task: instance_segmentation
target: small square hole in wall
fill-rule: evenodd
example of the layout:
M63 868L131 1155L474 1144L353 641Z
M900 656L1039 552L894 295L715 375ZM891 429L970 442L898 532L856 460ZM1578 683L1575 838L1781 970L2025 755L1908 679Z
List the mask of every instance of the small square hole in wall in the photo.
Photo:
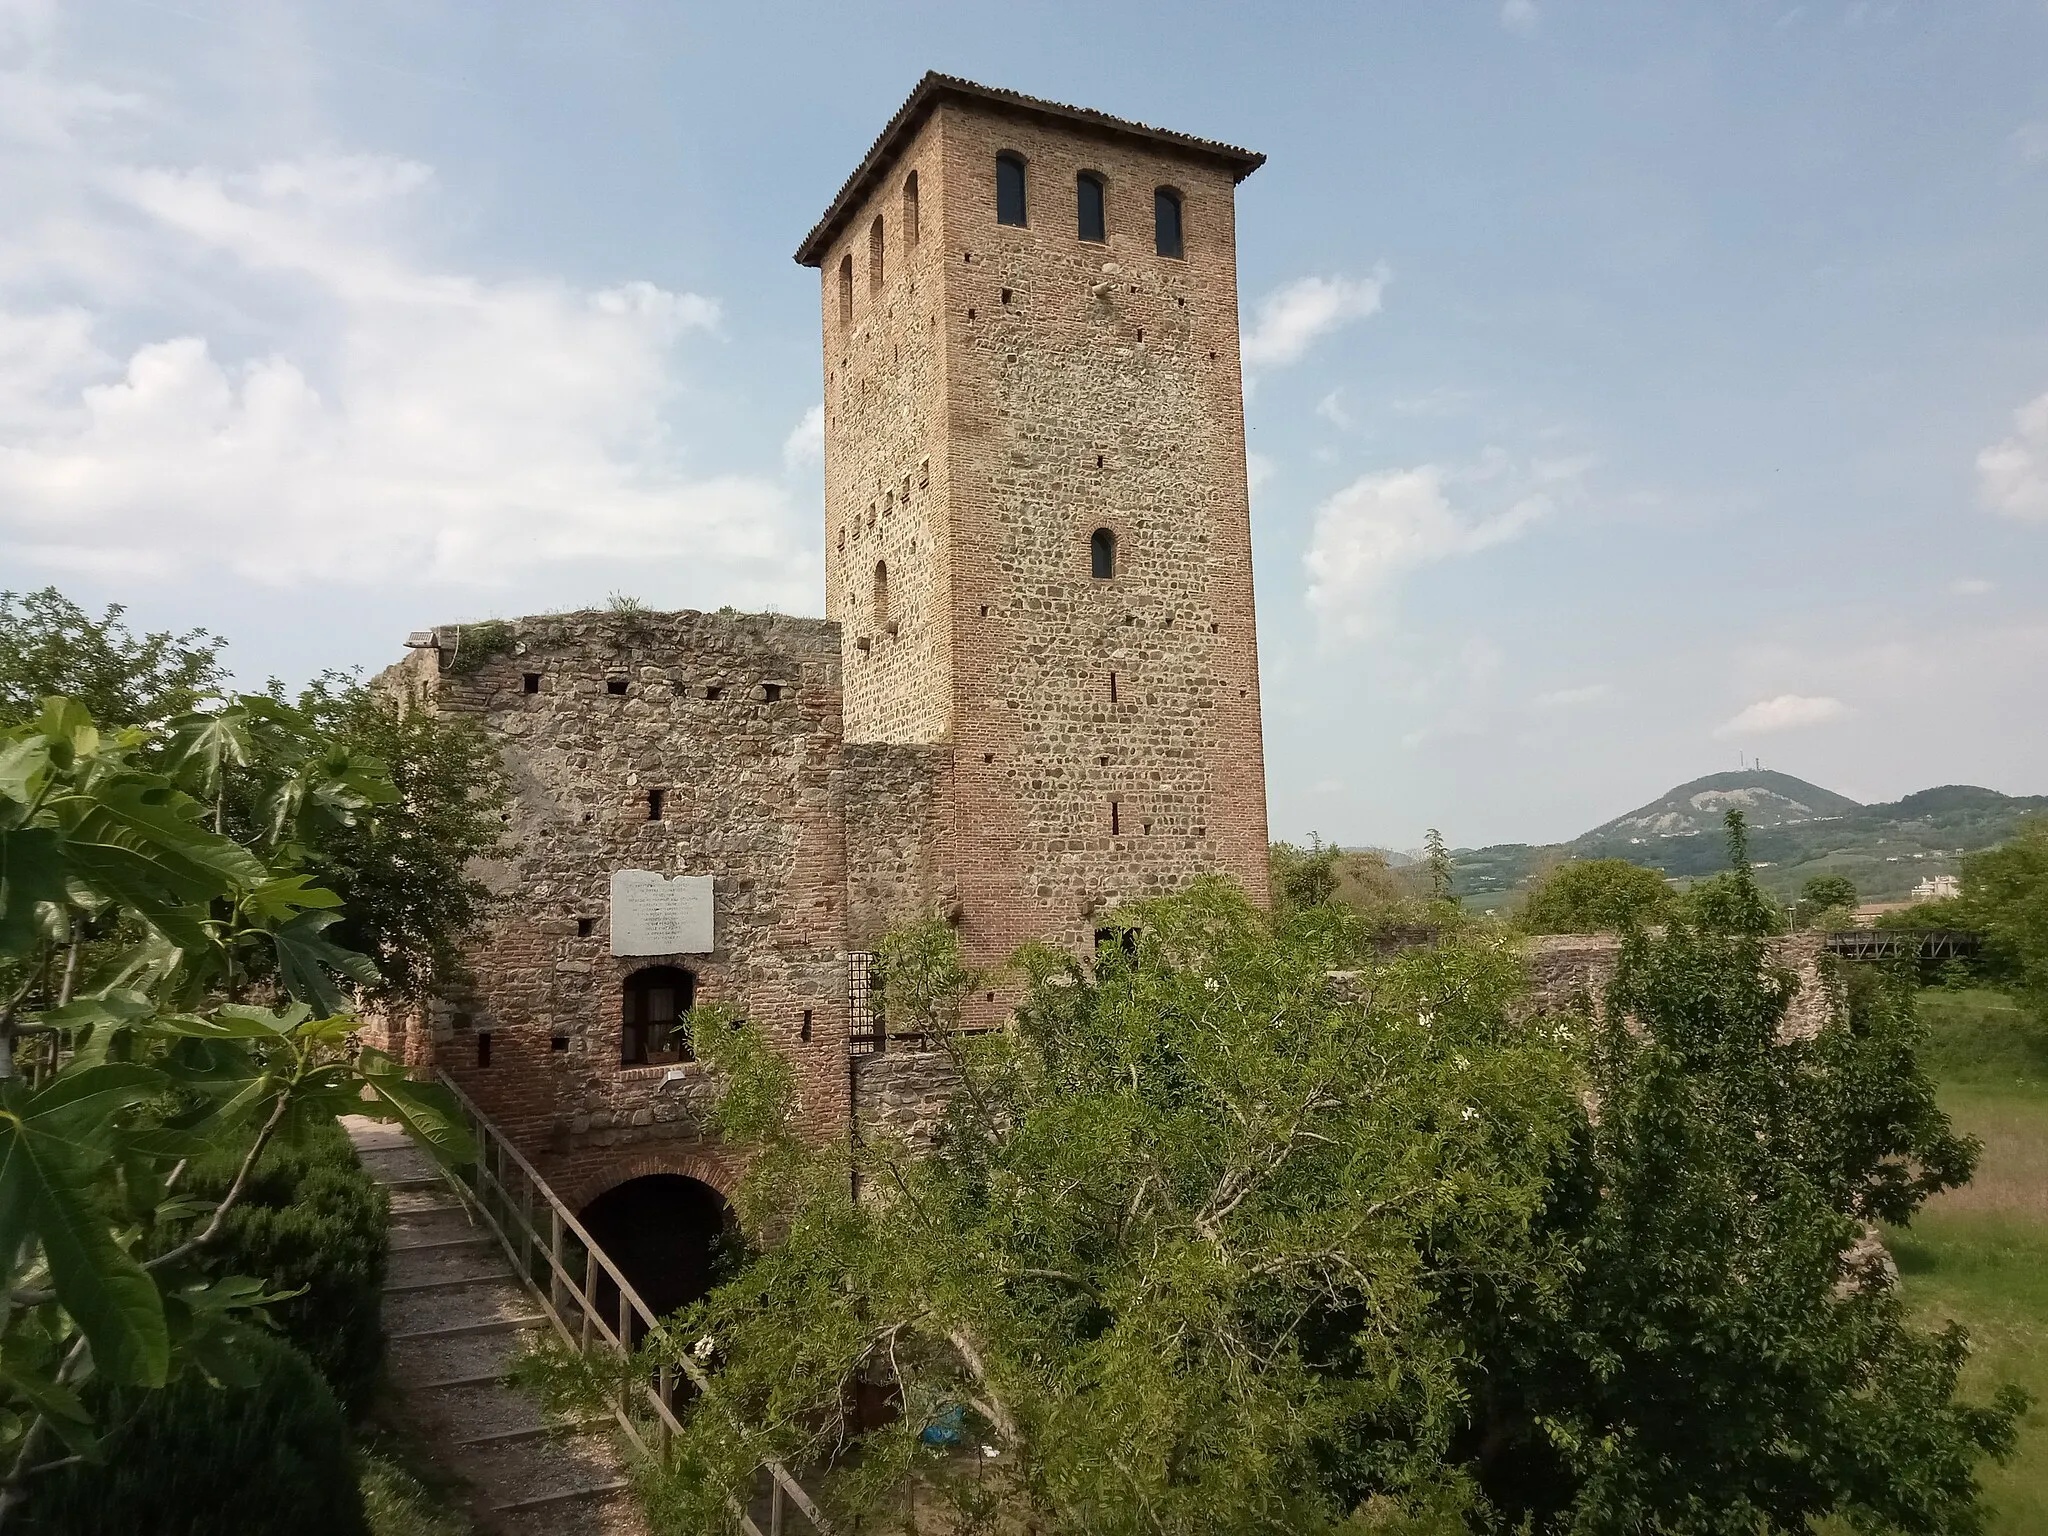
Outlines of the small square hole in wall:
M764 698L766 702L779 702L783 696L783 685L779 683L767 683L763 685Z
M540 690L541 674L535 673L526 673L523 677L523 692L527 694L537 694Z
M704 694L705 700L716 701L722 697L722 687L715 685L705 687Z
M991 991L986 994L986 1001L991 1002L995 1001L995 993Z
M471 1027L472 1021L471 1015L463 1012L458 1012L451 1015L451 1024L453 1029L459 1032L467 1031Z
M558 1053L566 1053L569 1048L569 1037L565 1035L553 1035L550 1040L550 1050Z
M492 1060L492 1034L488 1031L479 1031L475 1036L476 1056L476 1065L480 1068L489 1068Z
M607 693L616 696L621 696L627 693L627 680L623 678L608 678L606 684Z
M967 318L972 322L976 317L976 308L970 307L967 312Z
M595 919L591 917L577 917L576 922L576 935L580 938L588 938L593 936L595 931Z
M813 1010L805 1009L802 1013L800 1035L801 1041L808 1042L812 1039L813 1021Z
M1001 302L1005 305L1011 304L1012 299L1012 290L1008 288L1002 288L1000 295Z
M984 752L983 757L984 763L993 763L995 755L991 752Z
M980 617L986 618L989 614L989 606L986 604L981 604L979 610Z

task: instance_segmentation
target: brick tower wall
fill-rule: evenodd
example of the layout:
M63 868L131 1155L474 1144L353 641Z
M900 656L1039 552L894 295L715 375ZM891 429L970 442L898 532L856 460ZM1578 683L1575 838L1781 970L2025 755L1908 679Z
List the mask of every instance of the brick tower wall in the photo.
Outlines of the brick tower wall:
M866 509L884 465L929 463L932 497L898 528L931 541L932 574L918 577L915 620L891 560L891 609L905 629L894 652L917 666L890 673L890 651L848 655L848 740L952 740L954 867L969 958L989 964L1030 938L1087 945L1099 911L1121 900L1165 893L1206 871L1225 871L1262 903L1267 897L1267 836L1237 319L1232 172L1211 160L1027 114L947 100L823 256L827 382L828 612L854 617L873 559L838 550L839 522ZM1003 149L1028 161L1029 227L996 223L993 164ZM1152 197L1165 184L1184 197L1186 258L1154 254ZM1074 182L1084 168L1107 181L1107 244L1078 239ZM891 230L909 167L919 176L920 247L905 259ZM1090 577L1089 538L1099 526L1117 534L1118 574L1110 581ZM842 260L851 256L856 314L851 346L836 316ZM869 228L879 212L885 231L882 290L869 294Z
M925 744L948 739L952 726L951 548L947 504L945 349L940 338L945 295L935 134L921 134L822 269L821 320L825 342L826 614L846 632L845 704L848 740ZM877 609L876 566L887 566L886 612ZM874 223L881 221L881 279L876 281ZM906 189L914 175L918 188L914 225ZM850 256L852 281L846 288L842 261Z
M581 613L515 621L493 654L471 663L450 625L388 676L437 709L477 718L498 746L514 793L504 857L480 870L500 899L469 957L475 988L434 1008L433 1056L564 1192L595 1192L623 1173L670 1169L730 1187L734 1156L702 1134L702 1113L716 1086L703 1066L688 1063L673 1083L664 1067L620 1064L622 982L639 967L672 963L695 973L698 1004L729 1004L750 1017L794 1064L807 1123L820 1137L843 1132L848 1108L845 854L838 627L821 621L765 615ZM714 877L714 952L670 957L613 957L608 924L609 878L618 868ZM648 790L664 790L661 819L649 819ZM490 1065L480 1065L477 1036L490 1034Z

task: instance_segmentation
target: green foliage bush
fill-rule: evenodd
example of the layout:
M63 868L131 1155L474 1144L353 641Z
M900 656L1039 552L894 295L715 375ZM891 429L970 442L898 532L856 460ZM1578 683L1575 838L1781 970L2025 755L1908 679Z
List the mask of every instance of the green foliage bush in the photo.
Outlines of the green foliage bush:
M110 1435L104 1465L76 1465L45 1475L18 1516L26 1536L273 1536L368 1536L350 1436L340 1406L310 1361L281 1340L259 1335L243 1351L255 1371L252 1385L216 1387L194 1370L162 1390L119 1388L100 1394L101 1422L126 1427Z
M316 1365L350 1418L360 1418L370 1407L378 1383L383 1347L379 1308L386 1266L386 1194L357 1162L345 1133L333 1121L307 1127L294 1139L273 1144L258 1163L243 1196L208 1249L210 1270L261 1278L275 1291L304 1290L303 1294L275 1305L269 1313L285 1337ZM188 1172L186 1187L211 1203L226 1193L235 1169L231 1159L216 1156Z
M1673 908L1674 894L1660 872L1619 859L1574 860L1555 869L1530 891L1520 915L1521 926L1530 933L1553 934L1616 931L1664 920Z

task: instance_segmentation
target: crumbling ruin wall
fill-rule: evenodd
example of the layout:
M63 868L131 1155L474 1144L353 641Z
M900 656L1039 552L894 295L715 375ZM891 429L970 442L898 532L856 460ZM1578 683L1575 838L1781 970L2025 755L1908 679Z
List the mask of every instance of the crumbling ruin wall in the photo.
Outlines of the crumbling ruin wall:
M1532 1015L1573 1009L1583 998L1599 1010L1616 971L1622 940L1616 934L1542 935L1527 939L1524 951L1532 988L1523 1006ZM1825 1026L1832 1006L1828 981L1821 962L1825 937L1818 933L1798 933L1771 938L1766 950L1772 962L1792 972L1799 983L1781 1032L1783 1039L1812 1039Z
M846 893L838 626L821 621L769 615L580 613L418 635L408 661L385 678L441 711L474 717L497 744L514 794L504 854L479 869L499 902L468 956L473 988L434 1007L429 1023L434 1058L562 1188L603 1187L617 1166L669 1167L728 1187L734 1157L703 1134L704 1112L719 1090L702 1064L628 1066L621 1063L622 984L641 967L670 963L694 974L697 1005L725 1004L751 1019L794 1065L805 1126L820 1137L844 1132L847 1113ZM713 877L713 950L703 954L616 957L610 952L609 881L621 868Z

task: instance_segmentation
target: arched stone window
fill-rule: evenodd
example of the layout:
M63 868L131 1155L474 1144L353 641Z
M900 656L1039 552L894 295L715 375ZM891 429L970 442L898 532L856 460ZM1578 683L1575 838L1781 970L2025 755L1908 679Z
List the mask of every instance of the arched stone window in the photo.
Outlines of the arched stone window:
M1096 579L1112 579L1116 574L1116 534L1108 528L1099 528L1090 536L1091 576Z
M842 326L850 323L853 307L853 264L851 252L842 257L839 272L839 318Z
M873 583L873 598L874 616L877 627L889 624L889 583L886 563L878 561L875 567Z
M869 233L869 261L870 293L878 293L884 285L885 275L884 264L885 256L884 221L878 214L872 221Z
M1155 249L1161 257L1184 258L1183 202L1180 194L1172 188L1163 186L1155 189Z
M695 1060L685 1017L694 1004L695 977L691 972L674 966L650 966L635 972L624 979L622 1005L621 1063L626 1066L670 1064Z
M1004 151L995 158L997 218L999 225L1027 226L1027 201L1026 168L1024 159L1014 152Z
M1105 183L1099 173L1083 171L1077 175L1077 212L1078 238L1083 242L1106 243L1106 200Z
M910 250L916 247L920 238L919 213L919 183L917 171L912 170L905 179L902 192L902 232L905 249Z

